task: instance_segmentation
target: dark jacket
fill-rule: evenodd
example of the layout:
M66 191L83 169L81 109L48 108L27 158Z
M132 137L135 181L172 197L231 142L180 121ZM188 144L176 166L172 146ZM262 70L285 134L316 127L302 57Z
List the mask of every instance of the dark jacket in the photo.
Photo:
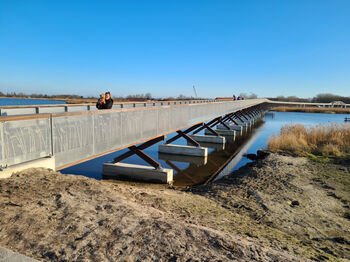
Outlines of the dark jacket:
M107 100L105 100L105 104L102 105L102 109L111 109L113 105L113 99L111 98Z
M101 109L103 109L103 106L105 106L105 102L104 104L101 99L98 99L97 103L96 104L96 108Z

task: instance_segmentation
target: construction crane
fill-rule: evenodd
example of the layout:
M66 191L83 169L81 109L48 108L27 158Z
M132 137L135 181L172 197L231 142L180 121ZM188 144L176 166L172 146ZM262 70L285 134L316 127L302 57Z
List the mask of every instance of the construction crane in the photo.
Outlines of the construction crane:
M195 94L195 98L197 98L197 93L194 85L193 84L193 89Z

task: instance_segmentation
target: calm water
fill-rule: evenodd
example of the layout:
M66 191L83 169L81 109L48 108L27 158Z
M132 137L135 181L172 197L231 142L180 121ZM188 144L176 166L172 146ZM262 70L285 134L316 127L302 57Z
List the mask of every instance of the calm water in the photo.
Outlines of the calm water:
M33 105L60 104L66 104L66 102L65 101L61 101L42 99L29 99L11 98L0 98L0 106L4 106L21 105Z
M277 112L269 112L261 122L257 123L255 127L245 132L243 136L238 136L235 141L226 137L227 141L224 146L205 144L201 144L209 148L209 154L208 158L178 156L162 154L158 154L158 144L157 144L143 151L159 162L165 168L172 168L174 171L174 185L191 185L203 183L213 178L213 176L219 177L230 173L251 161L243 156L246 153L256 153L257 150L266 148L268 139L273 133L278 134L281 127L286 124L295 123L299 123L308 126L327 123L344 123L344 118L349 115L341 114L315 114L311 113ZM116 157L129 150L125 149L105 156L100 157L72 167L61 170L62 173L69 174L77 174L86 176L97 179L102 179L102 164L106 162L111 162ZM136 164L144 164L146 163L135 155L122 162ZM186 144L185 139L179 139L173 144ZM168 139L175 135L176 134L168 135Z

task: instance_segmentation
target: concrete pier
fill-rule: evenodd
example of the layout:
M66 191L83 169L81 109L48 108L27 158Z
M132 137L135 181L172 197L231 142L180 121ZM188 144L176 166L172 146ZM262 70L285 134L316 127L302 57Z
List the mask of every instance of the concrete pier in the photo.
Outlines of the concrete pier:
M208 135L189 135L191 138L198 142L212 143L223 144L225 143L225 137L220 136Z
M247 131L252 125L253 124L249 121L243 122L237 119L234 121L236 121L238 125L243 127L243 130Z
M231 136L235 137L236 136L236 132L235 130L221 129L217 129L215 130L219 135L224 136ZM204 133L207 134L208 134L209 131L207 130L206 129Z
M207 157L188 156L181 155L169 154L159 153L158 155L158 159L164 160L168 160L178 162L185 162L197 165L197 166L204 165L207 163Z
M201 156L203 157L208 155L208 149L204 147L199 147L182 145L162 144L160 144L158 148L158 151L161 153L172 154L180 155L197 156Z
M137 180L150 182L163 183L171 183L173 180L173 169L167 169L163 168L159 169L155 169L154 167L148 166L131 164L121 163L103 163L103 171L102 173L104 177L115 178L119 178L131 180Z
M209 143L201 142L200 143L200 144L202 147L211 148L218 150L224 150L225 148L225 144ZM225 137L225 143L229 140L229 137Z
M234 125L230 124L228 125L230 128L230 130L234 130L237 131L237 134L241 135L243 134L243 130L247 127L244 127L240 125ZM226 129L227 131L226 127L221 124L217 125L217 128L220 129Z
M0 172L0 179L2 178L6 178L10 177L13 173L21 171L30 168L36 168L40 167L47 168L54 170L55 170L55 158L53 157L46 157L44 158L39 159L31 161L30 161L15 165L12 166L7 168L3 168Z

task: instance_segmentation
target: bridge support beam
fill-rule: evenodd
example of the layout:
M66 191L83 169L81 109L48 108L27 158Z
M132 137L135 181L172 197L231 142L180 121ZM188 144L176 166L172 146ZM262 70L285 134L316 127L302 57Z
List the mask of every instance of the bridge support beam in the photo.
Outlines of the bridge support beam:
M192 139L198 142L210 143L223 144L225 143L225 137L220 136L206 135L197 135L193 134L195 135L189 135Z
M246 128L241 125L234 125L230 124L228 125L230 129L230 130L234 130L238 132L237 133L238 135L242 135L243 133L243 129ZM220 129L225 130L224 126L220 125L219 126L218 124L217 129Z
M164 144L160 144L158 148L158 149L160 153L171 154L180 155L195 156L199 156L204 157L208 155L208 149L205 147L198 146L198 147L182 145L176 145Z
M236 132L235 130L225 129L217 129L215 130L219 135L224 136L229 136L234 138L234 140L236 136ZM206 135L210 133L207 130L206 129L205 132Z
M173 180L173 169L166 169L161 167L160 163L156 161L148 155L141 151L161 141L165 140L165 136L160 136L137 146L133 146L129 147L129 151L119 156L114 159L114 163L103 163L103 171L102 173L104 178L124 179L131 180L143 181L161 183L171 183ZM135 154L152 166L139 165L123 163L119 162L126 159Z
M189 137L188 133L204 126L204 124L203 123L199 123L183 131L180 130L176 131L178 134L172 138L166 141L166 144L160 144L158 148L159 153L171 154L180 155L195 156L199 156L204 157L208 155L208 149L204 147L201 147L199 143L194 139L190 136ZM169 144L173 142L182 137L186 139L188 144L192 145L193 146L179 145L171 145Z
M133 146L129 147L129 151L114 159L114 163L117 163L135 154L137 155L152 166L153 167L157 169L162 167L161 166L159 163L149 156L142 151L143 150L165 139L165 136L160 136L144 143L139 146Z
M171 169L162 168L154 169L153 167L149 166L131 164L121 163L103 163L103 178L114 178L129 180L145 181L149 182L162 183L171 183L173 180L173 170Z

